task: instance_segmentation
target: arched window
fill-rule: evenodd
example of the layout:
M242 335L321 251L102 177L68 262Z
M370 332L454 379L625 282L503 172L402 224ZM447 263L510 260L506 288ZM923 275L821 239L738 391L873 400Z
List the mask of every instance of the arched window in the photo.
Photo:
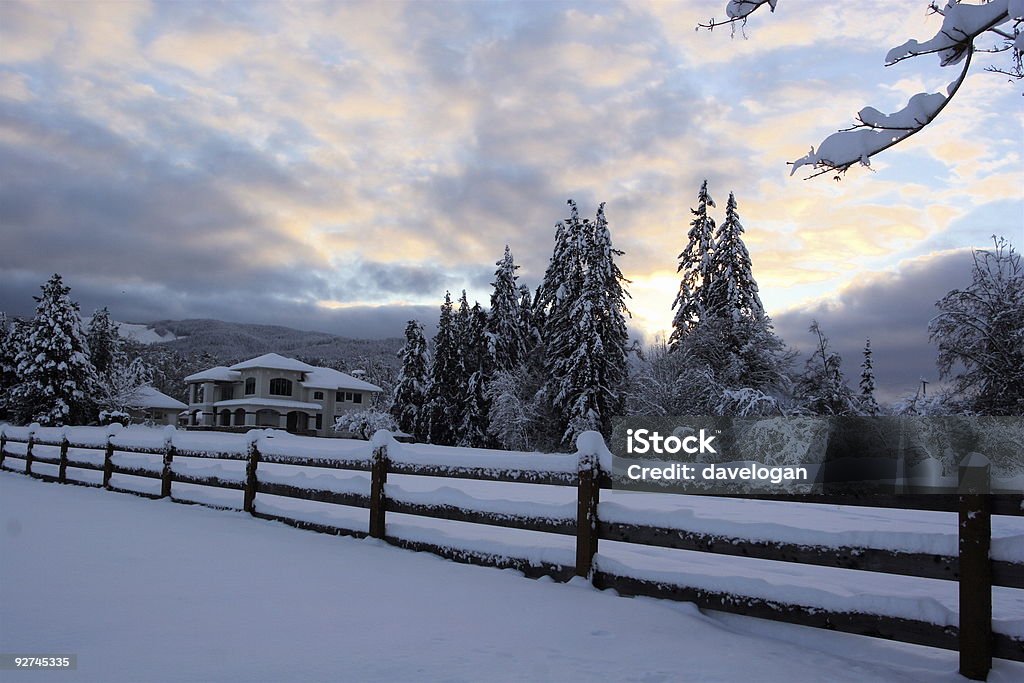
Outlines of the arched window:
M250 395L255 394L256 388L256 381L254 377L250 377L245 380L245 387L244 391L246 395Z
M290 380L283 378L275 378L270 380L270 388L269 392L271 395L284 396L291 396L292 392L292 383Z

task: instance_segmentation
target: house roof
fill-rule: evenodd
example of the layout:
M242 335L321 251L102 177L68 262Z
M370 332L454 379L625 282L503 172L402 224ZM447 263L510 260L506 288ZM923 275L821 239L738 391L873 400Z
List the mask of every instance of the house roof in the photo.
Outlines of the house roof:
M185 382L206 381L227 381L232 382L240 380L241 376L239 372L230 369L224 366L217 366L201 371L185 377Z
M254 368L264 368L305 372L310 372L316 369L315 367L292 358L288 358L275 353L268 353L230 366L230 370L238 370Z
M227 381L236 382L241 380L240 370L258 368L262 368L301 372L306 374L305 378L301 383L304 388L335 390L350 390L374 393L383 391L380 387L342 372L330 368L318 367L274 353L268 353L227 367L219 366L193 374L185 378L187 382L202 381Z
M174 410L182 410L187 408L186 404L163 393L150 386L142 386L137 389L128 403L131 407L138 408L152 408Z
M373 393L383 391L380 387L342 372L330 368L314 367L302 383L304 387L309 388L336 390L340 389L364 391Z

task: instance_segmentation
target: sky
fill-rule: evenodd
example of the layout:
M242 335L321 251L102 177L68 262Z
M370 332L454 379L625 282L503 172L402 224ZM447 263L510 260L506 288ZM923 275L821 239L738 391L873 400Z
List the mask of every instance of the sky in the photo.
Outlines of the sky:
M940 90L957 75L929 55L884 68L887 48L933 35L940 22L919 0L836 3L782 0L774 14L759 11L742 31L694 31L697 22L724 15L724 0L673 2L374 2L362 3L122 2L0 2L0 310L29 315L40 283L61 272L86 314L105 304L119 320L138 322L197 317L285 325L358 337L397 336L411 316L431 322L447 288L487 303L493 271L506 243L516 257L522 282L535 287L550 256L554 229L571 197L588 216L604 201L621 268L630 281L634 333L649 342L670 325L677 264L700 183L707 178L719 221L729 192L735 192L763 301L786 342L805 348L814 316L855 373L864 338L871 335L882 392L905 393L936 374L926 328L938 297L969 282L970 251L1003 234L1019 247L1024 233L1021 94L1019 85L977 67L936 123L841 179L790 177L786 162L800 157L867 105L893 112L916 92Z

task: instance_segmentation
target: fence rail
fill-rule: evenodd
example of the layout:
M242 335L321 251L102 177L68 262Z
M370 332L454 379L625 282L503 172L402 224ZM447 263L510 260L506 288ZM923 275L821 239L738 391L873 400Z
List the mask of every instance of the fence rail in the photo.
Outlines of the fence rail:
M518 569L530 577L550 576L560 581L583 575L599 588L610 588L625 596L641 595L696 603L698 607L960 651L960 673L972 679L985 680L993 656L1024 662L1024 642L992 630L992 586L1024 589L1024 564L990 560L991 515L1024 515L1024 496L1015 494L872 495L738 495L714 497L951 512L958 513L958 554L943 555L860 547L834 547L739 538L672 527L617 522L600 518L600 490L612 486L610 474L601 470L598 452L578 452L576 472L514 467L412 462L394 458L390 449L398 445L387 435L376 435L367 458L298 457L261 453L256 440L249 440L246 452L190 450L176 447L170 440L161 448L116 443L110 436L103 444L37 440L33 434L22 440L0 432L0 469L19 471L6 462L9 457L25 461L20 471L47 481L97 486L151 498L166 498L191 505L197 502L172 495L174 483L242 491L242 509L256 517L328 534L375 537L402 548L430 552L460 562ZM959 582L960 606L959 627L880 615L836 611L632 576L602 569L598 546L602 540L697 552ZM577 537L574 566L524 559L388 534L387 515L392 513ZM389 489L388 474L576 487L576 514L552 506L549 515L477 509L461 504L403 498L401 489ZM299 519L258 506L257 495L284 497L370 510L366 531ZM315 481L302 486L275 481L276 475L260 477L260 468L267 465L369 472L368 493L317 488ZM244 477L203 474L175 468L182 458L245 462ZM160 481L160 493L134 491L111 483L115 474ZM960 482L988 482L986 466L961 468ZM102 472L102 484L77 481L66 473L68 468ZM124 456L160 456L161 462L150 467L125 465ZM80 460L80 451L103 451L103 465ZM32 471L35 463L59 467L56 475ZM34 452L38 446L61 449L59 458ZM7 449L13 443L25 444L25 453Z

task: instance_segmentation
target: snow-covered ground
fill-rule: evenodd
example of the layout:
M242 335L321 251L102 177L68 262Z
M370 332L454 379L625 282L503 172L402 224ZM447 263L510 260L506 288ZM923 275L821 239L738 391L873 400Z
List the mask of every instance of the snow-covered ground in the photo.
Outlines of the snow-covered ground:
M77 673L33 672L31 678L0 672L1 680L64 681L682 681L956 681L957 653L728 615L698 613L691 605L654 600L621 598L577 582L566 585L524 579L515 572L455 564L424 553L410 553L378 542L304 532L237 513L151 501L104 491L45 483L10 473L0 473L0 652L77 653ZM997 660L990 682L1024 681L1024 665ZM406 521L396 519L396 533Z

